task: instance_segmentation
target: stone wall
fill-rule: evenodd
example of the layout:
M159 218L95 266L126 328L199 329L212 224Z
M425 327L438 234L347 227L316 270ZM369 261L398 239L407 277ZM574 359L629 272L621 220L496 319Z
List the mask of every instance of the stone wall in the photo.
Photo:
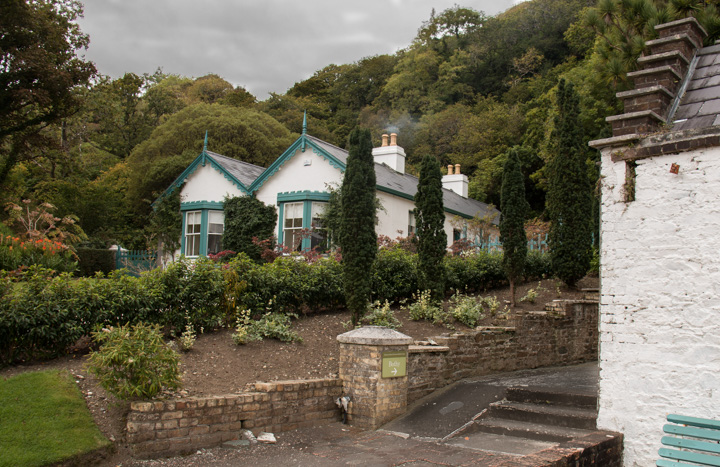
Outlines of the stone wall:
M720 151L717 147L636 160L634 180L628 180L626 162L617 158L618 150L609 148L602 152L602 179L601 284L599 428L622 432L625 436L625 464L629 466L654 465L666 415L672 413L720 419L720 335L718 331L720 268L718 248L720 243ZM628 181L634 185L635 200L627 199ZM678 165L678 174L671 173L672 164Z
M516 327L484 329L467 333L433 337L438 346L410 346L407 363L407 378L381 379L380 357L384 351L398 349L397 342L387 345L352 345L341 341L340 378L264 383L255 383L255 392L214 397L132 403L127 422L127 440L138 457L152 457L180 453L217 445L228 440L237 439L240 430L279 432L341 420L341 413L334 400L345 392L352 396L349 421L372 429L405 411L405 405L445 386L466 377L547 366L573 364L597 359L597 301L557 301L553 311L527 313L516 316Z
M237 439L240 430L279 432L340 420L340 411L333 401L343 392L339 379L316 379L299 381L285 381L255 384L255 392L205 398L191 398L176 400L148 402L132 402L128 416L127 429L127 440L138 457L151 457L192 451L199 448L215 446L225 441Z
M467 333L433 337L438 346L411 346L409 350L408 371L408 402L414 401L453 382L472 376L558 365L565 365L596 360L598 356L598 303L594 301L555 301L554 311L525 313L516 316L516 327L486 328Z

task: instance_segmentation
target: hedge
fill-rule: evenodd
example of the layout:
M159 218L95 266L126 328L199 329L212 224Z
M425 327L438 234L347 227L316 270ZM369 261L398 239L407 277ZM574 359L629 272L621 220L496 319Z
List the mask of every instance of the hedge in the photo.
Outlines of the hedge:
M68 273L53 276L53 271L33 266L19 280L11 274L0 274L0 365L25 359L48 358L63 354L82 337L88 335L98 326L145 322L159 324L167 329L181 330L190 322L197 329L209 329L233 323L239 311L250 308L252 315L258 316L267 311L302 313L345 306L342 282L342 265L333 259L322 259L312 264L293 257L278 258L273 263L258 265L243 254L226 263L219 264L203 258L195 261L179 260L163 270L157 269L133 278L122 271L114 271L105 276L75 278ZM380 249L373 267L373 299L393 301L411 296L417 289L417 256L400 249ZM501 267L501 253L480 253L466 256L446 257L444 263L448 280L447 289L480 291L503 284L506 280ZM543 277L548 271L547 254L529 254L526 275L529 279Z
M115 252L108 249L82 248L78 248L76 252L78 259L78 269L75 273L77 276L88 277L94 276L97 271L107 275L115 269Z

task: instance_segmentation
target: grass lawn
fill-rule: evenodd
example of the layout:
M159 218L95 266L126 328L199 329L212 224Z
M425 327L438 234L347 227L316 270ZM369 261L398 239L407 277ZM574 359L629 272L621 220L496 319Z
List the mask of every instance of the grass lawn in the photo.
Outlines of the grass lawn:
M104 437L95 424L82 396L70 374L53 371L42 371L26 373L6 379L0 379L0 466L40 466L61 461L110 445L109 441Z

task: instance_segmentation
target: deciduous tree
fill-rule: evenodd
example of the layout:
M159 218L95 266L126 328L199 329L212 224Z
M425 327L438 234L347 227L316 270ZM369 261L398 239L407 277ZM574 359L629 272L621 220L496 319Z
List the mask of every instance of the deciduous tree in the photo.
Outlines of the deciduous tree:
M4 181L11 169L20 161L32 156L33 147L48 145L48 140L38 138L38 132L50 123L56 122L77 110L78 104L74 88L86 84L96 71L94 65L76 56L76 51L87 47L89 37L81 32L75 20L82 15L82 5L76 0L4 0L0 9L0 186Z

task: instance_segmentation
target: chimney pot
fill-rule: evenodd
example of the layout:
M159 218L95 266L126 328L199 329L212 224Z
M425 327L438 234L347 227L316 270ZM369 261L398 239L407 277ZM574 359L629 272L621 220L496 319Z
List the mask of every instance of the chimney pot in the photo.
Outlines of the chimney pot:
M447 174L449 175L453 175L453 171L454 167L452 164L449 164L447 167Z
M455 164L455 174L459 175L460 173L461 175L461 165L459 164Z
M391 133L390 136L390 146L397 146L397 133Z
M388 134L382 134L382 147L387 147L388 145Z

